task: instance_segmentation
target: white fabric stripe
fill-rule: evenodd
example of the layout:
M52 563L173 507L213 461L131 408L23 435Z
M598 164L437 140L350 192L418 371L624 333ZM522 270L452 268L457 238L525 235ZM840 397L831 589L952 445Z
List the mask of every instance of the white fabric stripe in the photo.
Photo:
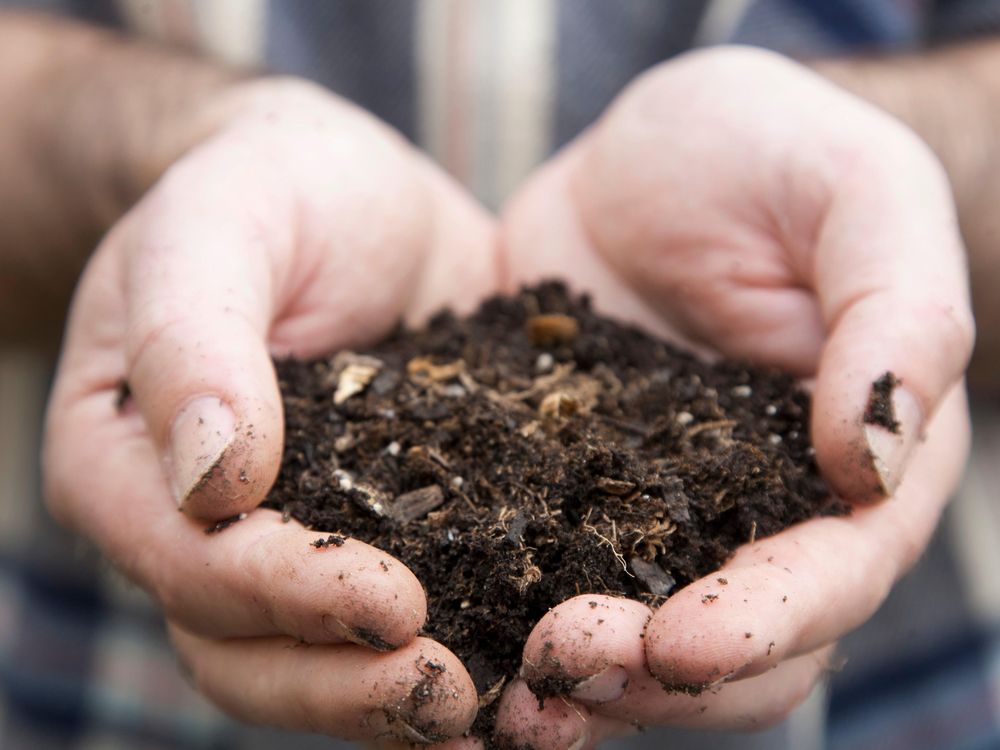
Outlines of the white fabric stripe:
M496 40L495 71L496 99L495 140L490 143L481 143L480 148L488 149L495 160L492 187L485 199L495 206L509 196L538 164L545 159L551 146L553 119L553 91L555 82L556 0L506 0L494 5L499 9Z
M828 690L826 682L821 680L814 687L808 698L801 704L793 710L786 720L787 747L796 750L824 750L825 744L824 739L828 701Z
M421 0L418 8L415 52L418 75L418 143L440 164L466 184L486 205L496 208L548 153L551 137L556 7L554 0Z
M997 502L997 488L1000 484L1000 466L997 461L1000 450L1000 408L983 398L972 405L974 439L971 456L962 486L949 509L951 523L946 527L950 533L950 546L957 558L968 604L978 624L992 626L1000 625L1000 552L997 540L1000 535L1000 506Z
M444 165L447 155L447 117L449 93L447 88L449 0L420 0L416 14L416 42L414 46L417 72L417 102L418 144L438 163Z
M505 29L503 23L503 13L508 1L475 0L469 4L472 10L468 32L471 36L470 53L472 57L472 77L470 81L471 90L467 99L470 105L470 111L464 120L469 128L466 142L471 152L471 169L468 181L469 190L488 206L495 208L497 201L495 179L495 172L502 157L497 147L497 139L502 128L499 118L502 104L498 95L503 62L500 51L505 40Z
M753 0L710 0L708 3L694 36L693 46L698 47L726 43L731 41L736 31L746 14Z
M232 65L249 67L261 64L264 56L268 13L268 0L201 0L194 6L196 25L201 48L218 59Z

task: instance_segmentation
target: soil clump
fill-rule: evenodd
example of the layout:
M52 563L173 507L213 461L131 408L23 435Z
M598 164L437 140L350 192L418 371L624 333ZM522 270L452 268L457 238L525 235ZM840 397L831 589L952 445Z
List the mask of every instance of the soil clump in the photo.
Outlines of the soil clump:
M546 283L511 297L493 297L468 319L441 312L420 332L398 330L377 346L313 361L284 361L277 363L286 417L286 444L280 476L265 503L323 534L316 542L317 554L327 554L348 535L374 545L402 560L422 582L429 596L426 634L445 644L466 664L481 696L475 735L491 736L496 697L520 668L522 647L533 625L551 607L580 593L622 595L657 606L676 590L718 568L738 546L816 515L847 512L819 476L809 438L809 397L789 375L732 361L706 363L637 329L594 314L587 299L570 295L560 283Z

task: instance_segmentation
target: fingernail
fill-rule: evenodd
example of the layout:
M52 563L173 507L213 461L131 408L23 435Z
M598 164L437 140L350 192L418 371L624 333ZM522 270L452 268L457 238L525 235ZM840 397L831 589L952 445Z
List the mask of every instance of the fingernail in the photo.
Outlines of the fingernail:
M629 678L625 669L617 665L612 665L577 684L570 693L571 697L594 704L605 704L619 699L624 695L629 683Z
M581 736L574 741L566 750L581 750L586 744L589 739L589 733L584 732Z
M377 740L383 739L388 735L406 742L429 745L447 738L435 736L428 736L434 734L421 731L400 717L395 711L387 709L371 711L365 719L365 726L371 730L373 738Z
M167 472L175 499L181 507L193 491L209 479L218 466L235 433L236 417L230 406L217 396L201 396L188 403L176 417L171 430L170 442L166 458Z
M867 421L864 425L864 434L868 451L877 474L881 492L886 496L892 495L897 489L910 455L920 439L923 419L922 410L916 398L903 387L898 386L893 389L889 398L892 407L888 419L881 423L871 423Z
M326 631L336 638L347 641L381 652L393 651L400 647L388 642L376 632L370 629L361 627L350 627L338 618L331 614L324 614L321 619L323 625Z

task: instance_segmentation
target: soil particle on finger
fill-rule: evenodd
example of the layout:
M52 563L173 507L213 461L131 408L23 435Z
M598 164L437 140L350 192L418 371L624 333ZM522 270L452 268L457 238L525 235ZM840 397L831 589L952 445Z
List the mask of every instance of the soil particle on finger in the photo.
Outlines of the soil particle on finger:
M891 371L888 371L872 383L867 404L863 418L863 423L881 426L894 434L899 434L900 425L895 416L892 396L894 389L902 383Z
M468 319L441 312L421 331L398 330L371 350L309 361L282 360L276 364L284 400L286 439L281 472L265 504L321 532L339 529L396 557L414 573L427 590L428 616L424 632L452 650L469 669L483 706L472 731L490 739L499 687L518 675L523 645L534 624L555 604L584 593L634 598L656 607L675 591L718 568L741 545L816 515L846 512L818 474L809 438L810 397L788 375L726 360L708 364L671 345L594 313L587 299L571 296L562 285L550 283L488 301ZM539 696L563 694L574 686L569 678L545 684L540 677L531 684ZM363 363L367 371L348 371L343 362Z
M116 410L119 414L123 412L132 399L131 388L126 380L122 379L118 384L116 391L114 404Z
M324 549L332 546L336 547L340 547L345 544L346 540L342 535L336 534L331 534L324 537L319 538L310 543L311 546L317 549Z

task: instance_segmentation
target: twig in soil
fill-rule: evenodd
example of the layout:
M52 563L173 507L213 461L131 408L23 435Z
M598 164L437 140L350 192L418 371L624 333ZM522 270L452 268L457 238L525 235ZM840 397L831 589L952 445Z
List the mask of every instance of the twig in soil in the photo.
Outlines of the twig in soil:
M622 420L609 415L598 413L594 414L599 420L618 428L623 431L633 434L645 440L649 439L651 435L648 429Z
M697 424L687 429L685 435L689 440L704 431L713 430L732 429L739 423L735 420L726 419L722 420L714 420Z
M590 524L589 521L593 508L591 507L583 521L582 528L585 532L592 533L600 539L602 544L607 544L616 559L622 567L624 572L630 577L635 577L628 569L626 561L622 554L618 550L613 541L600 533L597 528Z

